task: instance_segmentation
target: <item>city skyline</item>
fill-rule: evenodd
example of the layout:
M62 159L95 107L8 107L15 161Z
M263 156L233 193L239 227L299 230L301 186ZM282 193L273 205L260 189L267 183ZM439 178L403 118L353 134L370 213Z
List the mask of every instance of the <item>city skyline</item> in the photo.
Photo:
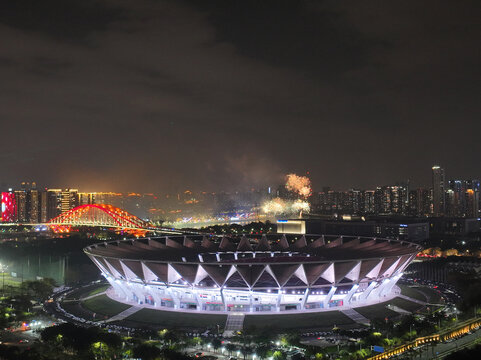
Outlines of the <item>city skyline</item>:
M421 184L430 184L430 174L424 170L437 162L462 178L479 178L479 65L478 39L480 25L475 14L476 2L413 2L400 5L384 2L373 3L288 1L280 3L261 2L129 1L114 3L106 0L65 2L52 0L46 2L16 1L0 5L0 33L4 42L0 55L2 106L1 113L3 136L0 183L14 184L26 179L64 187L71 185L88 190L110 189L114 191L173 192L194 186L193 190L264 185L277 182L285 173L311 173L313 184L363 188L392 183L409 175Z
M132 189L117 191L108 188L102 189L92 189L88 186L85 188L71 184L66 184L66 186L59 186L57 181L54 185L48 184L38 184L37 181L27 181L23 180L16 184L8 184L0 180L0 191L6 191L10 189L35 189L39 190L56 189L72 189L84 193L116 193L120 195L126 194L141 195L173 195L186 192L203 193L234 193L242 191L257 191L270 189L273 191L284 184L288 174L282 174L276 182L268 183L256 187L254 182L251 184L246 184L241 188L235 188L199 189L192 190L193 186L188 186L183 189L178 189L172 192L162 191L139 191L134 184ZM335 184L316 184L311 182L313 192L322 192L327 189L341 192L351 190L374 190L378 188L389 186L407 186L412 189L423 188L429 189L435 187L433 183L434 178L431 172L431 177L429 182L423 184L408 177L404 179L397 179L390 183L382 183L374 181L372 186L368 187L359 187L351 184L344 188L341 188ZM445 167L436 164L431 166L431 171L438 169L442 170L443 183L454 181L462 181L480 179L481 176L477 177L464 178L456 174L449 173L445 175ZM311 175L309 171L307 174L301 174L301 176L306 176L310 179ZM446 191L449 187L444 184L442 186ZM426 173L429 173L429 169L426 169Z

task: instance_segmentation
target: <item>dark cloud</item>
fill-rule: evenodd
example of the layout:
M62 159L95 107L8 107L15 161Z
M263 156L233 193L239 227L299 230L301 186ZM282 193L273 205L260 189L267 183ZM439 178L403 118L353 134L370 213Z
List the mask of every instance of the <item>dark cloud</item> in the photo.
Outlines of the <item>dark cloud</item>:
M479 140L480 56L478 43L480 25L476 15L477 2L409 2L398 5L390 2L284 1L270 2L248 1L49 1L18 1L0 5L0 115L5 155L0 157L1 180L9 184L28 179L52 186L76 186L90 190L170 191L185 188L217 190L278 183L284 173L310 171L315 186L330 185L341 188L356 186L368 187L408 179L428 184L430 167L435 161L447 167L448 176L479 177Z
M110 23L122 17L122 12L120 8L111 3L98 0L73 0L69 1L59 0L44 0L40 1L32 0L20 0L16 1L4 1L0 3L0 22L14 28L48 36L57 40L70 41L84 41L91 34L98 31L105 31Z

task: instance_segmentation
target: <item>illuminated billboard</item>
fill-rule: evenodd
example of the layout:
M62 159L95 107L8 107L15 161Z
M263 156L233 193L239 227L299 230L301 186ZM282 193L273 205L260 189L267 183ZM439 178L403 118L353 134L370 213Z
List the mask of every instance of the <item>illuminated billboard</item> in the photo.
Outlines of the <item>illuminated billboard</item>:
M17 218L16 213L17 213L17 209L15 195L13 192L2 192L1 195L1 221L5 223L7 223L16 222Z

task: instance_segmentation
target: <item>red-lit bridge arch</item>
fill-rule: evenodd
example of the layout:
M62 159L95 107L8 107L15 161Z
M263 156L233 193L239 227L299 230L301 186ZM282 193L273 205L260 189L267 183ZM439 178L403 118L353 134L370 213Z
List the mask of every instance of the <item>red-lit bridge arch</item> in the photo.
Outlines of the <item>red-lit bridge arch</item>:
M65 212L54 218L48 223L54 231L63 232L69 231L70 227L83 226L91 226L95 227L99 226L119 229L131 232L141 231L140 232L151 230L153 225L133 215L122 209L106 204L89 204L79 206L74 208L69 211Z

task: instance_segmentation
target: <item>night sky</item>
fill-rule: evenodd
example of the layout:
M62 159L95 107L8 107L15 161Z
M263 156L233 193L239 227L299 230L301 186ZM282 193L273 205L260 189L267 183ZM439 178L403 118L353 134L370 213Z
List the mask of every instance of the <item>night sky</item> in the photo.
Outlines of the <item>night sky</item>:
M220 191L279 183L287 172L310 173L315 190L328 185L340 190L355 187L370 188L408 179L418 185L429 185L432 164L444 165L448 178L480 178L481 89L481 5L479 1L220 1L17 0L0 2L0 184L15 187L21 180L35 181L44 186L68 186L90 191L114 190L118 191L167 192L185 189Z

